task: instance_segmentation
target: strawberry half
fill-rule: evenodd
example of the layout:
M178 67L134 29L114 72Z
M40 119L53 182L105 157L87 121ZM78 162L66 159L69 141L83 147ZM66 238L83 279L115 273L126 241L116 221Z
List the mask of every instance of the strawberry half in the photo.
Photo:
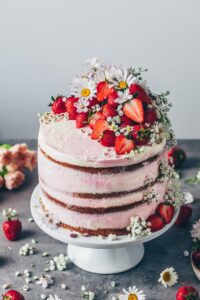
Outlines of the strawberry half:
M103 146L108 147L114 147L115 143L116 136L115 135L114 131L110 130L105 130L102 135L100 139L100 142Z
M107 99L109 96L110 95L112 94L113 90L114 89L110 88L107 82L103 81L104 82L99 82L97 85L97 99L100 103L101 102Z
M136 97L140 99L141 101L149 104L151 103L151 99L148 96L146 92L139 84L134 83L130 85L129 90L130 94L134 95L134 94L138 95Z
M93 114L92 115L89 119L89 125L91 129L93 129L96 121L102 118L102 113L101 112L97 112Z
M162 218L156 214L154 214L150 216L147 220L147 222L151 223L150 224L149 226L152 232L158 231L159 230L163 228L164 227L164 223Z
M102 111L102 113L103 117L107 118L108 117L113 117L117 115L117 113L115 109L111 104L108 103L104 105Z
M137 123L143 123L144 121L144 110L143 105L141 100L137 98L135 98L126 103L123 108L123 111L126 116Z
M148 109L145 113L145 122L151 124L155 123L157 120L157 115L155 110L153 109Z
M174 215L174 206L170 204L162 203L160 203L157 208L157 213L162 217L166 224L169 224L171 221Z
M105 120L100 119L96 121L94 127L93 132L92 130L91 138L94 139L99 139L105 130L109 129L109 128L108 124L106 120Z
M134 141L130 139L129 139L123 135L120 135L116 137L115 144L115 150L118 155L122 155L128 153L130 153L135 147Z
M125 115L123 115L119 118L121 118L121 127L132 126L135 124L132 120Z
M62 96L58 96L60 97L57 97L54 101L52 105L52 111L54 114L58 114L65 113L66 111L65 102L63 100L64 97Z
M180 226L185 225L189 219L192 215L192 208L190 206L186 205L182 205L180 209L179 215L175 223L175 225Z
M190 286L181 286L178 290L176 294L176 300L199 300L199 294L198 292L194 287Z
M96 100L98 99L93 97L89 102L89 106L87 107L92 108L90 107L97 105L95 104L99 104L98 100Z
M3 223L3 230L5 235L8 240L13 241L18 239L22 229L22 225L20 221L18 220L8 220Z
M88 123L88 112L80 112L82 113L78 113L76 117L76 128L81 128L87 125Z
M3 296L3 300L25 300L24 296L22 294L15 290L10 290L6 292Z
M75 106L74 107L74 102L75 104L78 100L78 99L74 97L71 97L67 98L67 99L65 103L66 110L69 116L70 121L71 120L75 120L77 115L77 110Z
M118 105L119 104L114 101L118 98L118 95L116 91L114 89L111 94L108 95L107 100L108 98L108 103L114 107L116 108Z

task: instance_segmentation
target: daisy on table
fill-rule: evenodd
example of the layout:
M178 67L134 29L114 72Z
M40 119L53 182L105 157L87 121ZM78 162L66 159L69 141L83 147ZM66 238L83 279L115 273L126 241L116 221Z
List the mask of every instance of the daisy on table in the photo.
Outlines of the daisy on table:
M169 267L171 268L166 268L160 275L160 277L158 281L159 282L160 282L166 287L171 287L175 285L178 281L178 276L173 267Z
M113 297L113 300L145 300L146 298L146 297L143 293L143 291L139 290L138 290L136 286L132 286L134 287L129 287L128 290L124 289L123 290L124 294L120 294L119 296L115 297Z

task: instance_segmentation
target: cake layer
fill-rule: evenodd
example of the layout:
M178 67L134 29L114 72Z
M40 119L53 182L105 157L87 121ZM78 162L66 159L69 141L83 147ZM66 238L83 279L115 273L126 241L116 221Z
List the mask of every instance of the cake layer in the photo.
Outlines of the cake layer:
M165 157L165 153L163 152L153 160L144 164L141 163L136 169L131 170L127 170L123 168L116 173L106 174L100 172L96 173L91 173L61 165L50 159L39 149L38 152L38 157L39 177L42 182L48 186L53 190L62 192L73 193L84 193L95 194L108 193L129 191L133 191L145 185L147 178L149 178L154 181L156 180L159 174L159 161Z
M113 147L110 148L104 147L96 140L92 140L88 135L92 132L89 127L77 129L74 121L68 121L63 119L57 122L52 122L48 124L41 123L38 140L39 145L43 151L53 159L59 162L71 164L77 166L82 166L96 168L103 168L119 166L126 166L136 164L146 160L160 153L165 148L165 139L161 144L157 144L153 146L144 146L144 153L136 153L133 157L129 158L125 155L117 155Z

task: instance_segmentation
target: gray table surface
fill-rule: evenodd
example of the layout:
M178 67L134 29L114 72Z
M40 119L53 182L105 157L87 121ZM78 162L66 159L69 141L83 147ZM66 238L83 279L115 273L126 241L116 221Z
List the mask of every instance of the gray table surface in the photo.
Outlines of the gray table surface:
M189 232L193 223L200 218L200 186L192 187L184 184L184 178L195 175L200 165L200 140L181 140L179 143L187 153L188 158L181 169L181 179L184 191L189 191L194 195L195 201L193 205L193 216L189 223L186 227L180 228L174 227L162 236L145 244L145 256L141 263L135 268L124 273L113 275L99 275L86 272L72 265L69 270L63 271L52 271L51 274L55 281L54 285L46 290L43 290L41 286L29 283L30 291L24 292L25 300L39 300L41 294L57 294L63 300L75 300L82 299L81 292L81 285L85 285L90 290L95 292L97 300L103 300L112 299L112 297L124 288L135 285L144 291L148 300L174 300L178 285L187 284L200 288L199 282L193 273L190 263L190 258L183 255L184 250L191 251L191 240ZM53 257L57 254L66 252L66 246L43 233L34 223L30 223L26 220L31 216L29 207L31 194L38 181L37 176L37 169L32 173L27 175L26 182L20 189L13 191L0 190L0 210L11 207L17 209L23 224L23 233L19 241L13 242L6 241L1 229L0 232L0 287L1 295L4 291L1 286L7 283L12 284L12 288L20 290L25 284L24 277L15 278L15 271L23 272L26 269L31 270L33 275L42 275L46 266L45 261ZM160 272L165 268L172 266L175 268L179 276L179 282L175 287L165 289L158 281ZM39 242L35 245L37 249L37 254L23 257L18 255L19 248L26 243L30 243L32 238ZM36 141L28 140L27 142L31 148L36 148ZM41 256L44 251L48 251L51 255L48 259ZM63 282L68 286L68 290L62 290L60 286ZM112 280L116 282L117 286L112 289L111 285ZM3 221L1 212L0 217L1 225ZM6 141L14 143L21 141ZM31 267L32 263L36 267Z

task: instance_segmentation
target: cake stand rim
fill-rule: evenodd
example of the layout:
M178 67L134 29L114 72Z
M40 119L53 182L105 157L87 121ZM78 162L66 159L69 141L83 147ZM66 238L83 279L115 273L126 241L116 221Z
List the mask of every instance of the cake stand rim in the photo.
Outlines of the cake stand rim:
M48 235L64 243L87 248L106 249L123 247L131 244L136 245L145 243L154 239L160 236L170 229L174 224L179 214L180 208L177 208L173 217L172 221L159 231L154 232L147 236L134 240L127 235L119 236L119 239L115 240L110 240L107 238L101 238L97 236L92 236L86 237L77 233L79 235L75 238L71 237L72 231L62 228L51 228L46 224L42 223L42 216L44 219L44 213L39 202L39 196L40 187L38 183L34 189L31 195L30 207L32 216L35 222L40 229ZM73 233L76 233L75 230Z

